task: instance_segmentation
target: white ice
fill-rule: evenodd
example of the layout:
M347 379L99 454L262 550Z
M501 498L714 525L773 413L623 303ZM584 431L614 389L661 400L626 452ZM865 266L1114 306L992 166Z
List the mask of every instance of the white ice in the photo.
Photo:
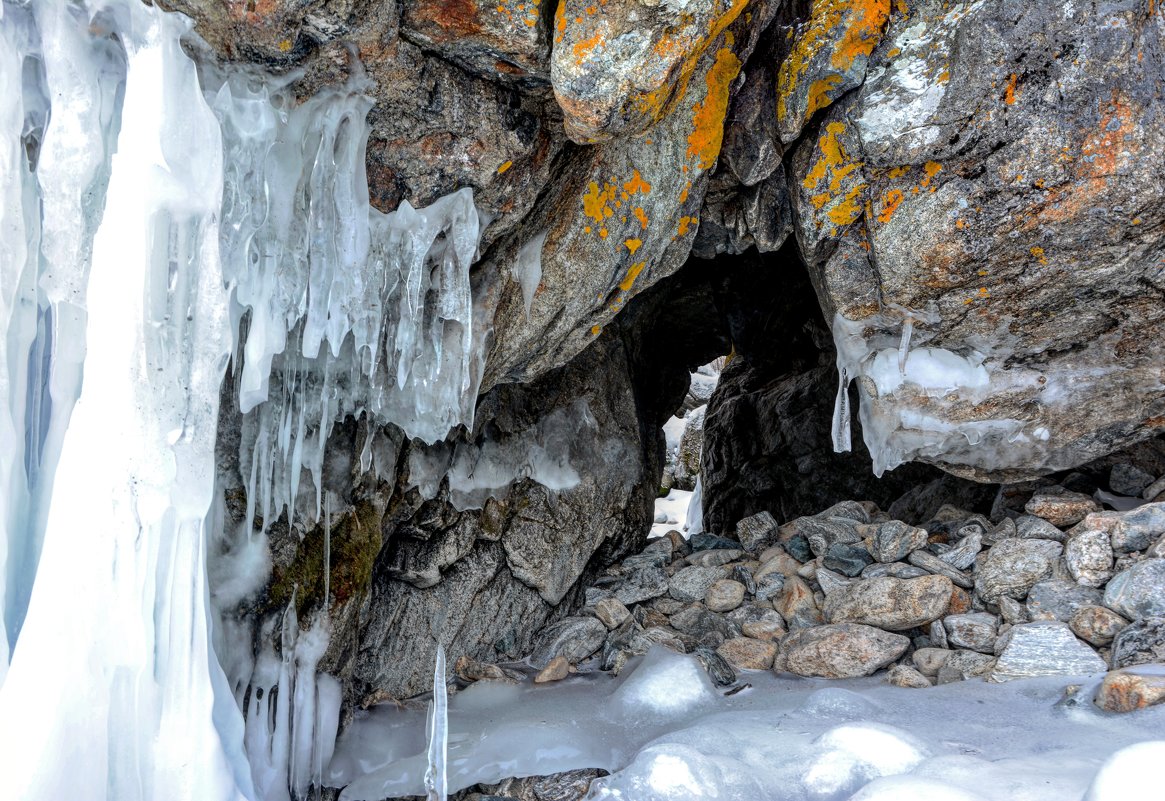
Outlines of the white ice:
M735 801L1068 801L1087 797L1088 801L1148 801L1159 788L1159 767L1165 745L1165 706L1125 715L1104 714L1091 704L1095 678L1072 700L1064 701L1065 677L1025 680L998 686L974 680L922 690L891 687L882 676L837 682L746 672L740 678L751 686L728 697L713 689L694 659L657 648L628 675L582 674L553 685L478 683L449 698L449 791L476 783L590 767L614 772L593 784L589 798L628 801L681 801L712 798ZM342 799L396 797L423 792L424 710L386 705L361 713L339 741L328 783L344 788Z

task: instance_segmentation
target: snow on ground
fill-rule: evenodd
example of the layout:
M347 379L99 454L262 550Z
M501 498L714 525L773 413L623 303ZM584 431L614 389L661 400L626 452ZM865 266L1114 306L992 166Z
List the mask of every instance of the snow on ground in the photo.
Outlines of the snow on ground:
M664 536L668 531L677 530L687 536L687 514L691 498L693 493L689 491L671 489L666 497L657 499L655 503L655 521L651 529L650 537Z
M975 680L919 690L890 687L882 676L844 682L778 677L766 671L741 675L751 686L728 697L713 687L695 659L659 649L619 677L596 673L579 675L553 685L478 683L449 699L449 792L477 783L591 767L614 772L593 784L589 798L598 801L682 801L713 798L724 801L1157 801L1165 797L1159 766L1165 763L1165 705L1121 716L1102 712L1090 702L1099 677L1086 678L1079 693L1066 700L1064 689L1074 681L1062 677L1015 681L1002 686ZM340 799L353 801L424 793L425 725L423 710L388 705L361 712L339 742L327 776L329 786L345 787Z

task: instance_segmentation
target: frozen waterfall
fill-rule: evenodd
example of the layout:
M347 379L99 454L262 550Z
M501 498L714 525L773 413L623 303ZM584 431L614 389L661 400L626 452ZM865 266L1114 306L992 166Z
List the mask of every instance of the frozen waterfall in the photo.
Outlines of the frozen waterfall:
M206 566L208 542L224 543L238 557L215 575L220 598L239 600L265 578L263 529L282 514L319 521L326 494L321 485L324 445L335 421L362 415L432 443L471 419L480 375L484 317L474 311L469 279L482 228L468 188L418 210L406 203L387 216L370 207L363 167L368 105L361 77L296 105L282 80L195 64L179 44L189 23L135 0L0 3L0 544L0 765L10 797L32 801L65 799L301 799L319 781L333 747L340 701L339 684L315 669L327 645L328 620L321 616L302 629L292 608L260 632L264 647L254 656L252 634L219 617ZM248 477L248 526L225 532L214 450L222 387L229 369L244 418L240 460Z

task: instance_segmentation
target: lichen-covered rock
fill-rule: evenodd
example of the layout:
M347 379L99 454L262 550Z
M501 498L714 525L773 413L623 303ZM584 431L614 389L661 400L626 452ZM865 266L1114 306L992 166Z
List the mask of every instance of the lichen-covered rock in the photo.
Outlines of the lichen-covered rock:
M796 139L803 126L814 114L863 81L869 56L879 42L890 11L890 0L816 0L812 5L809 19L798 28L791 50L782 63L778 75L777 119L781 138L785 143Z
M1095 673L1106 669L1106 664L1091 648L1076 638L1067 625L1059 622L1036 622L1014 626L1000 638L1002 645L997 662L990 675L990 680L1000 682L1020 678L1049 675L1075 675Z
M1025 539L1007 539L995 545L978 564L975 576L975 590L986 601L993 602L1004 594L1018 600L1024 598L1033 585L1052 576L1054 564L1064 549L1060 543L1045 540Z
M851 379L858 378L864 436L879 471L916 458L979 479L1015 480L1074 466L1160 432L1165 420L1165 308L1159 300L1165 281L1159 266L1165 250L1165 173L1145 167L1165 159L1165 99L1154 89L1165 66L1161 20L1137 6L922 2L893 13L880 43L872 52L861 89L834 102L804 134L793 156L790 178L797 237Z
M899 658L910 645L907 637L865 625L850 623L841 623L791 631L782 641L776 667L803 676L813 676L827 678L852 678L869 675Z
M948 609L952 588L950 580L943 576L932 575L913 579L899 579L888 577L861 580L827 597L824 610L826 618L833 623L852 622L872 625L891 630L904 630L927 624L943 615Z

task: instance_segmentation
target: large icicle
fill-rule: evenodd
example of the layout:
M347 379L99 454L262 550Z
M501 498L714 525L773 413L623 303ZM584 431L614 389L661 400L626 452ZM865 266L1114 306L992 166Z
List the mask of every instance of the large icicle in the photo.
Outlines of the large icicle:
M46 204L54 185L82 200L51 226L49 206L43 210L46 248L50 231L97 226L87 277L83 250L70 245L56 269L73 272L54 276L61 303L85 304L74 323L86 326L85 385L78 399L76 381L50 387L73 393L52 403L77 401L62 446L35 584L0 699L0 766L7 796L28 800L84 799L213 801L251 796L250 774L242 755L242 722L210 647L203 523L212 505L219 387L230 351L229 298L219 265L217 222L221 199L221 143L217 122L204 101L194 68L177 42L186 24L139 2L124 2L91 18L83 7L61 3L35 3L37 22L69 64L57 72L46 54L48 93L54 105L37 174ZM126 65L120 127L108 188L106 216L85 195L102 154L78 152L79 141L50 147L51 137L76 133L66 121L101 104L108 95L102 69L110 47L124 47ZM79 358L78 341L57 336L46 356L51 365ZM63 316L56 319L56 333L68 332Z
M445 671L445 657L443 645L438 643L435 662L433 686L433 698L430 711L429 727L428 764L425 776L426 801L446 801L447 797L448 706Z

